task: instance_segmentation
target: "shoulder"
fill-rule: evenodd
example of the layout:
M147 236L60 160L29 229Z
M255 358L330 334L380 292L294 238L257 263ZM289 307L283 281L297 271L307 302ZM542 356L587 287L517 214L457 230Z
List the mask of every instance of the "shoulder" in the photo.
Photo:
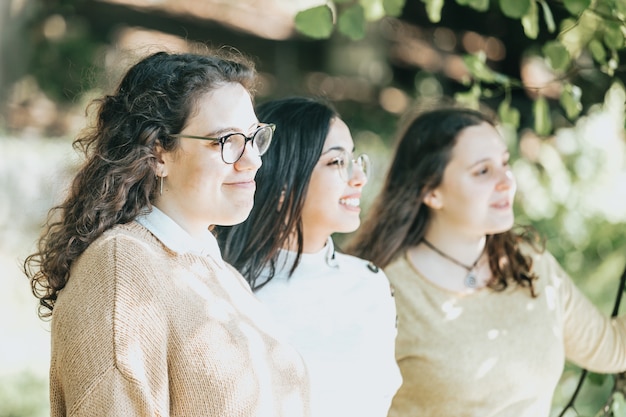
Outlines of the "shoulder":
M114 251L118 252L132 250L132 256L138 256L145 252L152 252L156 250L163 249L163 245L160 245L158 239L151 234L147 229L135 222L121 225L116 225L106 231L86 248L85 253L89 252L96 253L103 251Z
M246 280L244 276L233 266L225 261L226 268L233 274L235 280L247 291L251 292L252 291L250 285Z
M153 293L158 286L150 285L154 277L168 275L167 271L171 269L169 262L173 259L167 248L146 229L137 223L133 222L123 225L117 225L108 230L88 246L72 267L71 275L73 279L80 275L80 279L94 283L104 281L109 285L119 286L138 287Z
M337 252L336 255L336 259L341 269L345 269L353 272L360 273L367 275L379 275L384 277L386 275L381 268L380 268L372 262L364 259L359 258L355 256Z
M532 262L532 271L538 279L536 284L539 292L546 287L563 288L571 283L571 279L568 274L563 268L553 254L546 249L536 248L529 244L521 246L522 254L531 258Z
M337 252L336 257L343 274L353 277L356 284L362 288L369 288L369 290L378 294L382 294L387 295L382 298L392 297L388 299L394 298L394 289L385 271L370 261L350 255Z
M530 257L533 263L533 268L539 275L541 271L549 269L551 270L555 268L560 269L558 262L550 252L546 249L536 247L533 245L528 243L524 243L520 245L520 250L521 254L525 256Z
M408 273L412 274L415 272L407 261L405 254L403 253L402 255L397 257L388 264L384 269L388 276L395 275L403 275Z

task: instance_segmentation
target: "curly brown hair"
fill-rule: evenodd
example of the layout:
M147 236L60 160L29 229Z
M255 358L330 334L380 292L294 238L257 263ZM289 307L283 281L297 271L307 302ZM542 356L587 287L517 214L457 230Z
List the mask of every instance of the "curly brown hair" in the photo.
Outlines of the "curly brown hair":
M212 54L176 53L157 52L141 60L128 70L114 93L97 100L93 104L97 105L97 120L95 125L72 143L75 149L84 153L86 160L73 180L67 197L64 202L50 210L43 234L39 239L37 251L26 258L23 267L31 285L32 292L39 300L39 316L43 318L51 316L58 294L68 281L72 264L92 242L114 225L128 223L144 210L150 209L157 187L157 161L155 151L157 145L167 152L178 148L179 140L171 136L184 128L200 96L227 83L239 83L252 94L257 80L254 64L241 54L221 50Z
M428 192L439 186L457 138L462 130L485 122L494 125L494 121L485 114L472 110L452 107L433 110L422 113L410 121L402 133L384 184L361 226L347 245L346 252L368 260L383 268L402 255L407 249L420 243L423 239L430 217L430 211L423 201ZM529 244L540 252L542 244L537 234L531 227L519 227L505 232L487 236L486 249L493 278L487 286L500 291L505 289L513 282L529 288L532 296L536 296L533 282L537 278L532 269L532 258L521 251L521 244Z

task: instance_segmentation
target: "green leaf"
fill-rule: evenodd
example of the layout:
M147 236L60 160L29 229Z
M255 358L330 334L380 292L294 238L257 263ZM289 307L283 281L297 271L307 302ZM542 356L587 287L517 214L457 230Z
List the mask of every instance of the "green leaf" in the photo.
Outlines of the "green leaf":
M441 19L441 11L444 4L444 0L420 0L426 5L426 9L429 20L434 23L438 23Z
M557 71L565 71L568 67L570 63L571 59L568 51L562 43L558 41L549 41L543 46L542 51L548 62L553 69Z
M564 0L563 3L568 12L573 15L576 16L580 15L583 12L590 6L592 0Z
M606 51L603 45L600 41L593 39L588 45L589 50L591 53L595 61L601 64L606 64L607 60L607 56Z
M464 106L472 109L479 110L479 101L481 94L481 89L478 84L474 84L471 89L466 92L460 93L456 93L454 96L455 101Z
M388 16L396 17L400 16L403 10L405 4L405 0L383 0L383 5L385 12Z
M582 110L581 98L582 94L580 87L569 84L566 84L562 93L560 97L560 103L565 112L568 119L573 120L577 118Z
M552 12L545 0L540 0L540 4L541 4L544 16L544 19L549 32L552 33L556 30L556 26Z
M593 372L589 372L588 375L588 379L591 384L598 386L602 386L607 376L606 374L601 374Z
M552 130L552 123L550 115L550 111L548 102L546 98L541 96L534 102L533 106L534 124L534 129L537 134L541 136L545 136L549 135Z
M331 9L325 5L321 5L298 12L295 17L295 25L296 29L305 35L315 39L329 38L333 30L333 21Z
M363 8L366 21L375 21L379 20L384 17L386 13L383 4L383 0L358 0L357 4L360 4Z
M603 39L605 44L611 49L617 50L622 48L625 42L624 35L621 29L621 27L619 23L604 21L604 34Z
M478 80L483 81L490 83L493 83L496 79L495 73L486 65L484 56L480 55L463 55L463 60L468 70L473 77Z
M626 402L624 396L621 392L614 392L612 396L613 403L612 401L611 407L612 415L616 417L626 417Z
M344 10L339 16L338 25L339 31L353 40L358 40L363 38L365 34L365 12L363 8L360 4L356 4Z
M489 7L489 0L457 0L457 3L460 4L463 2L468 6L475 10L477 10L480 12L486 12Z
M539 31L538 11L536 3L533 1L531 1L529 11L522 17L521 21L524 31L527 37L531 39L536 39L538 35Z
M501 122L501 123L509 125L516 129L519 127L520 119L520 112L515 108L510 106L510 100L508 99L501 102L498 108L498 116Z
M529 10L530 6L530 0L499 0L500 8L503 14L509 18L518 19L522 18Z

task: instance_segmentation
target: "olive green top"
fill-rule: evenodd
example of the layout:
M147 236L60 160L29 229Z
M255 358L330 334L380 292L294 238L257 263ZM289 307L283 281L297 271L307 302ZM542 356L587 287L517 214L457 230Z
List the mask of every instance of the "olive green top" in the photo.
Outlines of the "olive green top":
M626 370L626 316L612 320L601 314L581 293L549 253L534 254L534 268L539 277L536 282L537 298L532 298L528 288L513 286L501 293L485 288L469 294L458 294L441 288L426 279L403 257L388 266L385 271L394 288L398 315L398 335L396 343L396 356L404 382L392 402L389 417L431 417L452 416L475 417L547 417L550 411L553 393L562 373L565 359L594 371L611 373Z

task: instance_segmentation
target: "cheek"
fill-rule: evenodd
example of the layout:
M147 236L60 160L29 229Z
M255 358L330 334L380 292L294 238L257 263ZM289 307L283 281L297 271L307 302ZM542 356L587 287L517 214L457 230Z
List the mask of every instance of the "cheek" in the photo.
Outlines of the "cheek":
M338 201L343 192L344 186L339 186L330 174L335 174L331 171L329 172L314 172L309 183L305 201L303 213L307 213L309 216L322 217L330 210L332 210L334 203Z
M312 200L319 200L323 201L328 198L328 194L332 192L333 186L330 175L333 172L325 167L317 167L312 174L308 186L306 198L307 201Z

